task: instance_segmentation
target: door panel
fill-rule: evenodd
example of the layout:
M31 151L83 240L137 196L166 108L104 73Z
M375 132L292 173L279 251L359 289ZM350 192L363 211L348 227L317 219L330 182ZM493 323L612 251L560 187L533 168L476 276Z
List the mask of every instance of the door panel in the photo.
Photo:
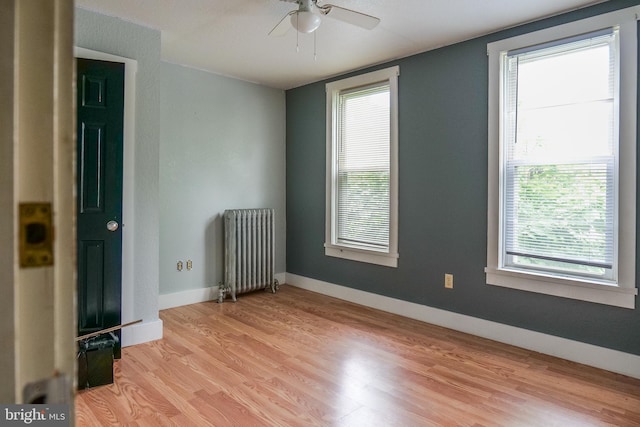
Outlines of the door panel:
M107 327L104 317L104 295L109 291L105 289L104 276L104 241L82 241L78 247L79 255L79 259L85 260L82 282L92 286L86 286L82 295L82 300L78 302L79 306L83 308L84 315L79 317L78 322L79 329L82 331L93 331L103 329Z
M107 223L114 220L119 226L122 218L122 176L124 81L124 64L112 62L77 58L77 133L78 137L77 168L78 191L77 204L78 294L78 336L121 324L122 227L112 230L107 229ZM119 357L120 348L118 344L115 355Z
M81 167L81 171L79 175L80 181L80 199L79 213L99 213L104 211L103 200L104 202L104 172L101 166L104 166L104 141L101 139L104 134L104 124L88 123L82 123L82 135L78 138L79 150L79 163Z

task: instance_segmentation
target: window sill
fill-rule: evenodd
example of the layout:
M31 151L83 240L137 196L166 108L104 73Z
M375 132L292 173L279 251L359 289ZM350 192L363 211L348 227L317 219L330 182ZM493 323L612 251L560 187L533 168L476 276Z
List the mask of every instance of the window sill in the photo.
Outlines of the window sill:
M540 274L534 274L505 269L498 269L487 267L485 271L487 284L573 299L632 309L635 309L635 298L637 294L637 288L625 288L618 286L605 284L593 281L583 281Z
M325 255L340 258L356 261L380 265L384 266L397 268L398 259L399 255L397 253L393 254L378 251L368 250L345 246L341 246L325 244Z

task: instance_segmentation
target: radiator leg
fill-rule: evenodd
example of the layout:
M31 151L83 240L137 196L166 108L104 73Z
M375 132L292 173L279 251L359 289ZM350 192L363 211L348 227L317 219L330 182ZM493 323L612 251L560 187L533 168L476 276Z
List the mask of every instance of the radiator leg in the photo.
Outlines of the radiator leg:
M225 299L226 289L227 289L225 284L219 283L219 288L218 303L223 303L224 299Z
M233 302L237 302L235 290L230 286L225 284L219 284L219 288L218 303L222 303L224 300L226 296L226 295L228 291L231 297L232 301Z
M270 286L271 292L275 294L279 288L279 283L277 279L274 279Z

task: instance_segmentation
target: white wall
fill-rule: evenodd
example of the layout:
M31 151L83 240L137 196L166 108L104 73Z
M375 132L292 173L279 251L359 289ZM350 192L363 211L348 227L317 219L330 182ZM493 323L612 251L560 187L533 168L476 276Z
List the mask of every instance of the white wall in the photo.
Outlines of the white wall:
M77 46L137 61L135 124L135 140L133 152L133 179L124 183L133 193L133 213L135 226L133 256L128 262L133 265L133 289L123 289L123 294L133 298L125 305L134 307L124 321L142 318L154 331L162 325L158 321L159 296L210 288L222 281L222 212L227 208L274 207L277 215L276 272L285 272L285 94L281 91L160 61L161 36L159 31L76 7L75 31ZM193 260L193 270L177 272L175 262ZM143 331L140 335L132 329L132 344L147 340L149 336Z
M285 97L283 91L164 62L160 66L161 93L160 108L160 296L217 286L223 277L223 228L221 216L225 209L270 207L276 210L276 273L285 273ZM193 260L193 270L176 271L177 260Z
M133 206L124 207L132 210L135 225L133 254L132 259L124 261L133 265L133 289L123 289L123 295L127 295L134 301L128 301L132 308L130 313L123 313L123 321L143 319L145 324L131 329L149 330L147 334L136 334L137 338L132 341L126 338L123 330L123 344L125 345L160 337L161 333L161 324L158 320L159 258L159 210L158 206L159 190L159 99L160 95L159 74L161 43L161 34L157 30L140 26L123 20L76 8L75 25L75 45L80 47L121 57L137 60L137 71L135 101L135 140L133 150L133 178L125 182L125 192L133 192ZM122 232L127 233L126 224Z

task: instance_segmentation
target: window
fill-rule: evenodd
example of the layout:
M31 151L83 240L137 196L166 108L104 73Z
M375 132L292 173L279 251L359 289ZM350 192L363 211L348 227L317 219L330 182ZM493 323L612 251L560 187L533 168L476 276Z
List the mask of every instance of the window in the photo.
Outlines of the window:
M327 84L327 186L325 255L394 267L397 266L397 94L398 66Z
M489 44L489 186L487 283L502 286L625 307L633 309L637 292L635 287L636 109L636 82L637 28L635 18L640 6Z

